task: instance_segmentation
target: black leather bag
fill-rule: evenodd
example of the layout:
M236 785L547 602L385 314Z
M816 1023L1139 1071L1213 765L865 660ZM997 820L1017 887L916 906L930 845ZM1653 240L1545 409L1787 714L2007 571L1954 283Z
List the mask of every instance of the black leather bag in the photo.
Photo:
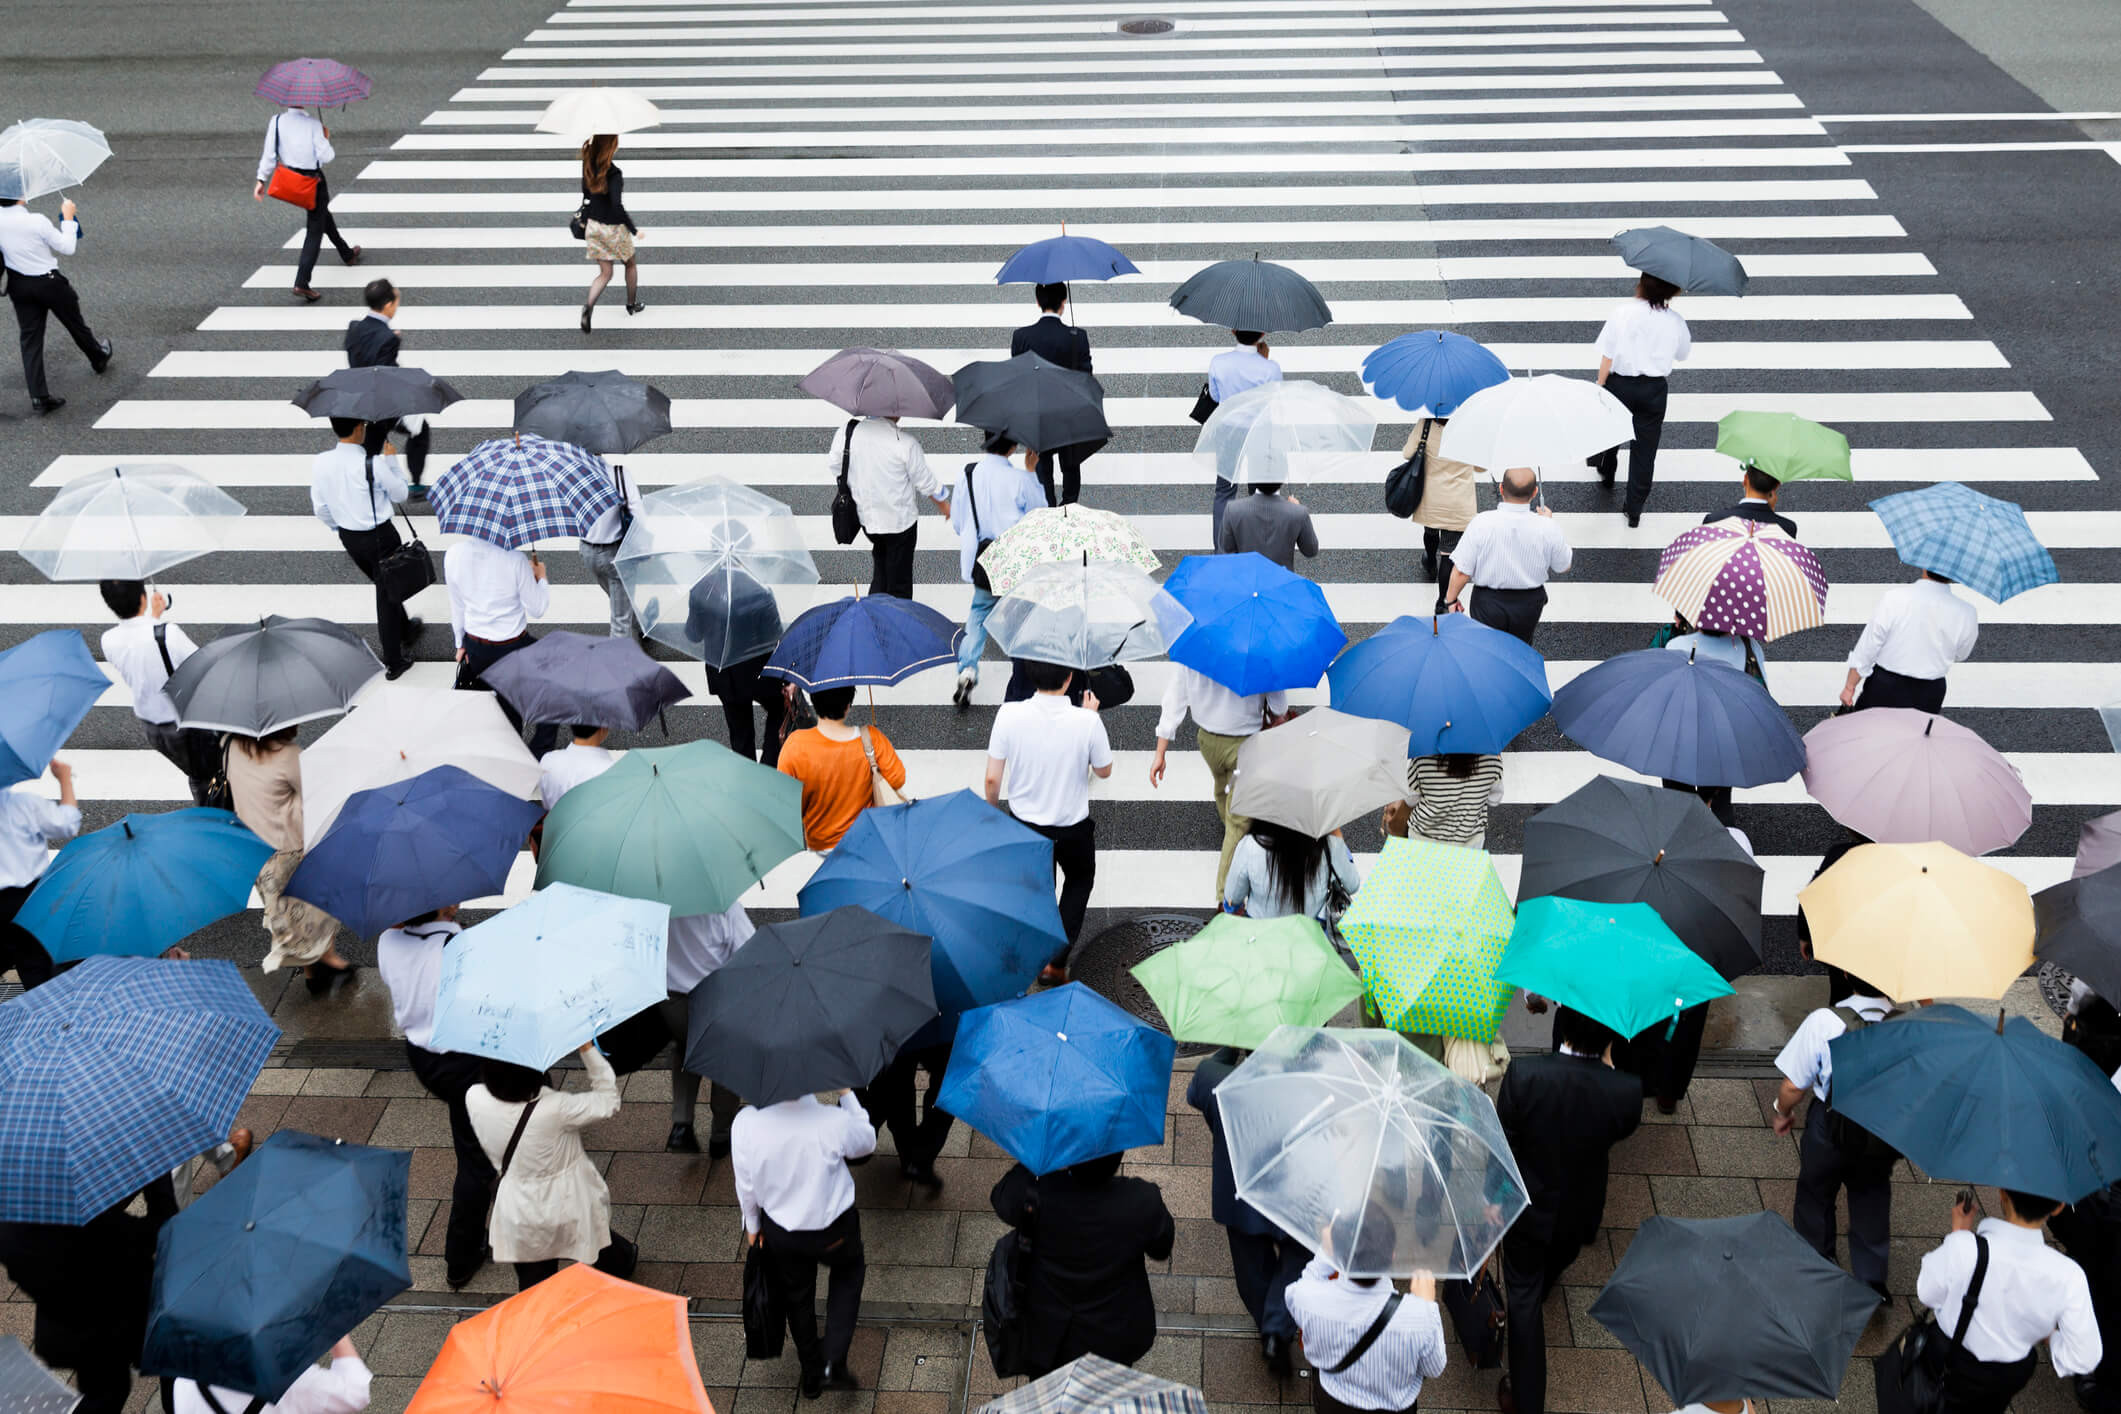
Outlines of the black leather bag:
M835 543L842 545L852 544L861 530L859 513L848 482L852 437L860 419L849 419L843 440L842 464L838 474L835 496L831 504L831 520Z
M377 584L394 602L401 604L439 581L431 553L413 530L410 518L406 517L407 540L379 560L377 567ZM367 462L367 481L371 506L373 504L374 484L371 456Z
M976 539L974 566L970 582L978 589L992 593L991 580L986 569L979 560L994 542L994 537L985 537L981 532L973 474L977 462L966 463L965 472L966 493Z
M1387 475L1385 486L1385 504L1389 514L1402 519L1410 518L1418 511L1425 493L1426 468L1429 420L1424 419L1414 455L1391 470Z
M205 781L198 804L205 807L232 811L234 801L227 770L229 746L215 733L201 728L183 729L181 739L186 759L186 775L192 782ZM167 642L167 624L156 623L151 631L167 676L173 676L176 670Z
M1976 1234L1977 1260L1954 1333L1947 1342L1932 1313L1926 1313L1906 1329L1875 1361L1876 1404L1880 1414L1941 1414L1945 1401L1945 1378L1953 1355L1961 1349L1985 1279L1989 1258L1987 1239Z
M1006 1378L1029 1373L1028 1331L1024 1307L1025 1282L1032 1249L1027 1227L1036 1219L1036 1196L1027 1206L1021 1226L1012 1227L997 1239L987 1264L982 1293L982 1323L990 1360L996 1376Z
M1210 396L1208 383L1204 382L1194 404L1187 415L1198 424L1205 424L1219 406L1219 402Z
M783 1353L786 1331L784 1312L767 1274L763 1246L756 1244L747 1245L742 1282L742 1317L746 1343L747 1358L761 1360L776 1359Z
M586 240L587 213L589 205L589 198L585 196L577 210L570 219L568 227L573 238L579 240Z
M1443 1283L1440 1292L1441 1301L1451 1318L1462 1349L1476 1369L1493 1369L1502 1365L1507 1329L1507 1311L1502 1291L1490 1265L1485 1265L1469 1280L1454 1280Z

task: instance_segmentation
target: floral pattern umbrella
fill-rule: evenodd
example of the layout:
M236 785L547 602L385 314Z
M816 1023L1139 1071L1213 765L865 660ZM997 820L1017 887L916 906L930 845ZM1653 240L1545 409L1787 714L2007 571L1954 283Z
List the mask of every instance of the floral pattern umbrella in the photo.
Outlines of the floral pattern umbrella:
M1153 576L1162 567L1157 555L1139 531L1126 518L1116 513L1071 503L1056 507L1034 509L996 539L980 557L996 596L1009 593L1024 574L1039 564L1106 561L1126 564Z
M1818 560L1810 550L1773 527L1747 522L1743 531L1719 524L1699 526L1682 533L1661 555L1654 591L1696 626L1767 641L1822 624L1828 584Z

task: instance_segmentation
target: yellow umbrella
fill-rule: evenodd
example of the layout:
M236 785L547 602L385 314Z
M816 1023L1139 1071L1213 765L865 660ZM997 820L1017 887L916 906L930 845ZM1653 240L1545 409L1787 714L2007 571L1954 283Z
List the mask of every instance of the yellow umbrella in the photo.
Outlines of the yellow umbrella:
M1916 844L1871 844L1855 848L1800 893L1799 899L1812 929L1814 957L1850 972L1897 1001L1944 997L1997 998L2033 963L2034 908L2025 885L2012 876L1940 842Z

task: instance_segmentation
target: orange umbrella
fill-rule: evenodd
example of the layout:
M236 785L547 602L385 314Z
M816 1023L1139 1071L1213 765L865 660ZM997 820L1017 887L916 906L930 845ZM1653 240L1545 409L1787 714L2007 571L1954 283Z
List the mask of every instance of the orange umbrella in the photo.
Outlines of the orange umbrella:
M715 1414L700 1381L683 1298L637 1286L578 1263L453 1328L408 1409L408 1414L563 1414L592 1409L598 1414Z

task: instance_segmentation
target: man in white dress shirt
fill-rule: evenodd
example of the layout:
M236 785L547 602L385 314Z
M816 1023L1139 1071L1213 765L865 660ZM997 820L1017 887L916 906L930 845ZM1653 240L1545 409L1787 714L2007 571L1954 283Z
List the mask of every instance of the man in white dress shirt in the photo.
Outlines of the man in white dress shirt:
M1917 582L1896 587L1882 595L1847 661L1847 677L1839 699L1843 705L1859 709L1873 707L1906 707L1934 713L1942 711L1949 668L1970 655L1979 632L1976 609L1951 591L1952 580L1926 570Z
M30 791L24 783L0 792L0 972L12 968L25 988L33 988L52 977L53 963L37 939L12 921L44 872L52 846L63 844L78 835L82 821L70 766L54 758L48 768L59 789L56 803Z
M1283 367L1271 357L1264 333L1241 330L1232 332L1238 348L1227 350L1210 360L1207 379L1208 397L1219 405L1254 387L1283 380ZM1211 548L1221 544L1223 516L1235 492L1237 468L1233 455L1218 468L1211 513Z
M473 537L463 537L446 551L443 570L451 602L452 627L459 667L455 685L459 690L484 687L483 672L508 655L537 641L528 631L528 620L542 617L550 605L546 565L534 555L513 551ZM540 759L557 743L557 723L534 723L528 747ZM504 698L500 702L506 717L520 728L522 717Z
M1547 601L1546 582L1551 575L1568 571L1574 555L1563 532L1553 523L1551 508L1531 505L1539 489L1536 473L1528 468L1512 468L1500 480L1498 506L1473 516L1452 554L1452 570L1445 603L1451 611L1466 611L1461 597L1469 586L1476 590L1469 609L1473 619L1509 633L1530 645Z
M373 1373L358 1354L350 1337L344 1337L331 1348L329 1366L309 1366L277 1401L259 1404L253 1412L253 1396L219 1386L204 1388L191 1379L176 1379L172 1386L173 1414L357 1414L368 1407Z
M1359 1220L1339 1216L1321 1235L1320 1249L1285 1293L1287 1308L1300 1330L1305 1356L1314 1372L1313 1408L1319 1414L1373 1411L1413 1414L1424 1382L1443 1374L1447 1359L1433 1275L1416 1271L1403 1297L1382 1277L1357 1278L1342 1273L1331 1254L1336 1248L1349 1252L1348 1265L1378 1270L1388 1262L1395 1239L1393 1219L1373 1202Z
M610 735L610 728L589 724L576 724L572 728L569 745L545 754L539 761L541 772L539 790L542 803L549 813L569 790L600 775L616 763L618 757L604 746Z
M345 242L329 209L330 191L322 168L335 157L328 127L315 115L302 108L290 108L270 120L253 190L254 200L262 201L276 164L317 179L314 204L306 214L305 235L294 280L293 295L311 304L321 297L309 286L322 241L328 236L346 266L359 264L363 248Z
M1241 696L1192 668L1173 663L1156 732L1156 748L1149 775L1152 787L1159 787L1166 770L1167 750L1190 711L1196 725L1199 751L1210 772L1215 807L1224 829L1215 887L1219 907L1234 850L1251 828L1251 819L1230 812L1230 786L1237 767L1238 754L1245 741L1260 731L1268 718L1278 721L1287 715L1287 694L1281 691Z
M1040 980L1050 985L1065 983L1068 952L1080 935L1096 874L1094 821L1089 814L1089 778L1109 779L1114 761L1094 693L1084 692L1081 707L1072 706L1066 696L1074 671L1061 665L1022 661L1021 666L1035 690L1032 697L1002 705L991 728L984 788L987 800L999 808L1006 778L1010 814L1055 843L1054 864L1061 883L1058 906L1068 945L1043 969Z
M806 1095L763 1108L745 1107L732 1126L732 1166L734 1185L749 1242L763 1247L769 1278L777 1287L799 1363L802 1395L815 1400L825 1388L851 1390L860 1386L846 1366L866 1272L854 1184L847 1162L868 1158L876 1149L876 1132L852 1091ZM826 1324L821 1342L815 1318L817 1268L822 1263L829 1271Z
M98 591L120 622L103 633L100 642L103 657L132 695L132 709L150 745L186 774L194 804L206 804L208 787L218 767L220 752L214 733L178 727L178 711L165 690L171 675L197 648L179 625L166 617L168 602L161 593L151 593L141 580L101 580Z
M50 392L43 355L47 316L56 316L71 335L96 374L104 373L114 355L111 340L97 338L82 314L77 294L57 266L57 256L74 254L79 233L75 203L69 199L61 201L62 222L55 228L49 219L30 211L21 200L0 199L0 263L5 266L7 291L17 319L25 377L33 409L40 414L58 410L66 401Z
M871 544L873 569L870 593L913 598L914 560L921 497L926 496L946 516L950 509L945 486L930 465L919 442L898 426L898 418L872 417L847 422L834 439L827 457L827 470L836 479L844 471L864 532Z
M409 483L401 473L388 443L383 456L369 457L364 447L368 424L355 418L330 418L337 444L313 460L311 476L312 509L318 519L335 532L352 561L375 586L376 621L387 678L394 681L410 667L409 650L425 627L422 621L409 616L380 580L379 565L403 544L390 517L410 493Z

